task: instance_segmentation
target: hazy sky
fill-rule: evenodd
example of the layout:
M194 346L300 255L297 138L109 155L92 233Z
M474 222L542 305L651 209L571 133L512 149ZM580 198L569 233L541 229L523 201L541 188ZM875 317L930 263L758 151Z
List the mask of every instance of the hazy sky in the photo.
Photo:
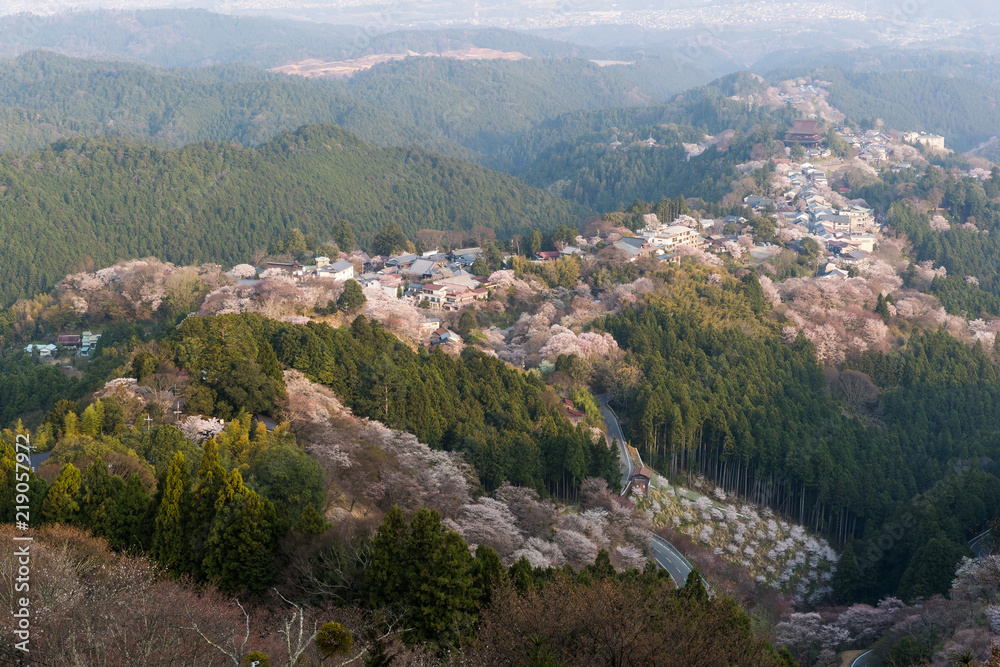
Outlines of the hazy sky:
M1000 3L995 0L812 0L808 2L769 0L618 0L612 3L605 0L400 0L189 0L185 1L169 0L5 0L0 6L0 14L27 12L45 14L100 8L131 9L158 7L197 7L230 14L263 13L327 20L335 19L339 13L349 17L362 8L392 10L404 7L430 17L436 15L452 20L473 14L477 6L482 13L501 12L517 15L525 15L552 12L568 15L604 11L625 11L659 15L675 13L687 14L700 9L699 15L714 8L731 13L735 6L760 7L770 5L771 13L786 11L790 14L818 6L843 8L901 21L927 20L943 18L966 22L1000 17Z

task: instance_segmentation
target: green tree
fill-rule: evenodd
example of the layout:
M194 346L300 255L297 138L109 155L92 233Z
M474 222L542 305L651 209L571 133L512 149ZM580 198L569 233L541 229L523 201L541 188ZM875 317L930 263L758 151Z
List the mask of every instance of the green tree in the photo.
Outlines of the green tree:
M422 509L415 514L408 530L400 509L394 507L386 516L373 542L372 562L366 574L372 603L378 605L400 605L406 610L404 622L408 630L406 637L409 641L425 642L445 646L454 645L466 634L474 620L480 592L476 587L475 568L467 546L459 535L443 526L437 511Z
M338 655L346 655L350 653L353 647L354 640L350 632L340 624L335 622L328 622L321 627L316 636L315 641L317 648L324 659Z
M335 259L339 256L340 251L337 245L329 243L322 243L316 250L316 257L325 257Z
M407 625L413 629L410 634L412 639L442 645L454 645L467 632L475 618L476 603L479 596L473 576L472 559L467 546L458 534L444 527L436 510L420 509L412 520L405 565L409 587L405 596L411 608Z
M62 468L58 477L46 494L43 502L42 511L43 518L46 522L65 523L72 523L77 519L80 508L77 500L80 490L82 479L80 471L71 464L66 464Z
M834 591L834 597L837 604L848 605L857 601L861 598L863 583L860 569L858 565L853 540L846 546L839 560L831 583Z
M126 482L113 507L108 507L115 512L106 518L108 538L112 546L119 549L146 548L150 544L151 530L146 521L151 499L141 479L138 474L132 474Z
M905 600L911 600L918 597L928 598L934 595L947 593L957 564L963 556L970 555L966 545L956 543L950 540L941 532L915 552L900 581L899 594Z
M191 502L189 538L193 572L196 576L202 573L201 563L204 559L208 538L217 510L217 502L226 484L226 473L220 462L217 444L215 438L210 438L204 445L204 453L193 492Z
M741 279L742 283L742 290L750 306L755 313L764 313L768 308L768 302L764 294L759 280L755 274L748 273Z
M178 452L174 455L161 490L161 500L155 516L151 553L161 565L177 572L185 572L189 563L190 545L188 529L191 500L190 483L190 474L182 452Z
M338 298L336 303L338 308L345 312L352 313L358 310L365 304L367 300L359 283L352 279L348 279L345 283L344 290Z
M374 237L372 246L374 254L381 255L393 255L407 248L407 240L400 226L395 223L389 223L382 228Z
M534 255L541 251L543 242L543 237L541 233L538 229L532 229L528 241L528 246L527 248L529 255Z
M883 322L888 323L890 318L890 314L885 297L880 292L874 311L876 313L882 318Z
M98 535L107 536L110 528L108 524L117 512L116 503L124 484L120 478L111 475L107 466L99 456L87 468L83 475L80 494L80 505L82 521Z
M307 242L305 236L299 228L293 228L284 237L282 245L284 251L294 254L301 254L306 252L307 248Z
M495 550L485 545L478 545L476 551L474 565L475 586L480 593L480 606L486 606L491 602L494 590L508 579L507 572Z
M477 326L474 310L470 308L463 311L459 319L457 327L457 332L465 339L469 337L472 332Z
M233 470L217 500L216 513L209 532L202 566L206 577L222 591L229 592L240 590L257 593L266 589L272 577L274 510L267 501L245 486L238 470Z
M340 219L334 232L333 238L337 245L343 252L350 253L354 248L356 244L356 238L353 230L348 220Z
M775 220L769 216L760 216L753 219L753 233L755 241L760 242L770 242L774 240L775 228Z
M471 274L478 276L490 276L490 271L484 258L478 256L471 266Z
M842 156L846 155L850 148L850 145L838 134L834 128L830 128L825 137L827 148L834 154L838 156Z
M388 606L397 604L401 601L406 589L406 584L402 564L406 556L406 545L408 534L408 528L401 509L394 505L386 514L373 540L371 564L366 571L366 578L372 603L378 606Z
M607 549L601 548L598 553L593 564L586 567L587 571L598 580L607 580L613 578L616 573L614 568L610 560L610 556Z
M307 503L304 508L295 527L295 531L308 535L317 535L322 533L326 528L326 523L324 517L313 507L312 503Z
M820 256L821 249L816 240L811 237L806 237L801 241L801 246L805 255L810 262L814 262Z
M103 419L103 409L99 400L95 403L90 405L85 409L80 418L80 430L84 435L97 436L102 433Z
M261 651L253 651L244 656L240 663L240 667L271 667L271 662L268 654Z

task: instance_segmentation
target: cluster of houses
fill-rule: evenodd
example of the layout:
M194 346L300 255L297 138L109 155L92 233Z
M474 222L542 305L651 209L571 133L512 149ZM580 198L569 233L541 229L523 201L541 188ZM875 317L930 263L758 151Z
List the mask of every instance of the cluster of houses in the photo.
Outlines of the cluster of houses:
M878 130L870 130L857 134L848 128L839 128L838 133L856 152L859 159L870 165L876 166L884 164L890 151L892 140L888 135Z
M904 132L900 133L883 131L874 129L856 133L849 128L843 127L837 130L838 135L846 141L856 152L859 159L872 166L880 166L888 164L888 158L892 154L894 145L903 142L913 145L919 144L931 148L945 150L945 139L942 135L929 134L925 132ZM911 164L906 161L890 165L894 172L910 168Z
M469 269L483 254L483 250L478 247L456 249L448 253L431 251L418 255L411 253L376 259L366 267L366 272L358 279L365 287L380 287L391 295L407 297L418 303L425 302L428 308L456 311L477 301L487 299L493 285L486 276L474 276Z
M30 344L24 348L25 352L43 357L50 358L57 356L57 352L61 349L75 350L77 355L83 357L90 357L101 336L90 331L83 331L81 335L71 334L58 335L56 344Z
M790 186L780 197L773 199L752 195L744 199L745 204L756 211L774 210L779 221L813 237L826 248L835 262L831 267L861 265L868 261L869 254L873 252L880 223L870 208L854 205L839 209L833 207L824 193L830 192L826 172L807 162L798 165L782 160L791 168L784 176L790 181ZM830 275L848 274L845 270L839 269ZM798 244L791 244L792 249L796 248Z
M314 264L304 265L298 262L285 263L281 262L268 262L265 266L265 270L279 270L299 280L310 278L319 278L333 280L345 281L355 276L355 265L350 261L343 259L333 262L328 257L322 256L313 257Z
M710 225L715 221L697 221L689 216L681 216L670 224L662 223L655 214L645 214L644 219L644 228L638 230L635 237L623 238L612 245L626 254L629 261L634 261L641 257L652 257L658 260L679 263L681 258L676 249L682 246L689 246L698 248L706 246L706 239L699 233L699 229Z

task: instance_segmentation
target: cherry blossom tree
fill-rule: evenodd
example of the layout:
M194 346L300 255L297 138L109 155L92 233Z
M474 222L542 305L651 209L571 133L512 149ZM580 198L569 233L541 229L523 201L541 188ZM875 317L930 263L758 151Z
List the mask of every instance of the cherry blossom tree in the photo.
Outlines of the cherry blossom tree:
M249 279L256 276L256 271L255 267L249 264L238 264L231 269L229 273L234 279Z

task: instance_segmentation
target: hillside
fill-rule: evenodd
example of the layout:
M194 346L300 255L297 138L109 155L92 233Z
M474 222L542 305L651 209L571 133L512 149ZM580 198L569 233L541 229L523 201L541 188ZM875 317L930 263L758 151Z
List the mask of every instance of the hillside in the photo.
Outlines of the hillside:
M351 96L338 86L316 87L303 79L277 75L240 65L166 71L139 65L74 59L37 50L0 65L0 150L38 150L57 138L105 134L127 137L167 148L203 141L234 141L248 146L260 144L279 133L309 123L337 123L366 141L380 145L419 145L446 154L465 156L469 153L443 138L413 128Z
M107 139L73 140L25 158L10 155L0 158L0 253L6 260L0 270L0 303L48 289L62 276L84 264L107 265L120 258L157 255L174 262L216 261L231 264L247 260L256 248L266 247L293 226L325 240L338 219L347 219L364 247L382 226L395 221L408 235L421 228L458 229L484 224L505 238L528 225L551 229L560 224L575 224L586 212L515 180L466 162L413 149L383 149L366 144L336 126L306 126L253 150L230 144L201 143L170 151Z
M908 130L921 130L945 135L949 147L960 152L968 150L1000 132L1000 88L969 79L949 78L916 71L885 72L849 72L839 69L824 69L816 72L815 76L831 81L829 102L855 121L879 118L889 127Z
M719 203L730 191L733 183L741 177L735 166L751 161L755 145L773 146L779 128L789 126L792 112L783 108L774 110L729 99L731 95L756 92L762 84L747 73L737 73L679 95L666 105L627 107L566 113L543 122L515 136L485 161L487 165L512 173L533 186L548 188L563 196L601 211L619 210L638 198L647 201L686 195ZM652 147L643 144L651 138L656 142Z
M409 58L405 60L380 64L351 78L346 87L351 94L405 123L440 135L474 150L485 153L493 151L513 134L528 130L536 123L565 112L644 104L652 98L620 74L616 68L603 68L588 61L573 59L558 60L546 59L471 62L430 58Z
M239 62L267 68L309 58L336 59L411 50L420 52L475 47L522 52L531 57L601 57L600 51L579 45L496 29L462 29L394 31L376 34L356 26L215 13L201 9L150 9L126 11L108 9L58 14L41 22L31 16L7 16L0 18L0 33L20 36L0 43L0 57L13 57L31 49L46 49L73 56L133 61L163 67L192 67Z
M137 11L105 10L59 14L42 21L30 15L5 16L0 21L0 31L21 37L7 41L0 47L0 57L12 57L32 49L46 49L80 57L112 58L166 67L201 66L229 62L243 62L259 66L272 66L290 59L324 55L336 49L358 34L360 29L353 27L217 14L203 10L156 9Z

